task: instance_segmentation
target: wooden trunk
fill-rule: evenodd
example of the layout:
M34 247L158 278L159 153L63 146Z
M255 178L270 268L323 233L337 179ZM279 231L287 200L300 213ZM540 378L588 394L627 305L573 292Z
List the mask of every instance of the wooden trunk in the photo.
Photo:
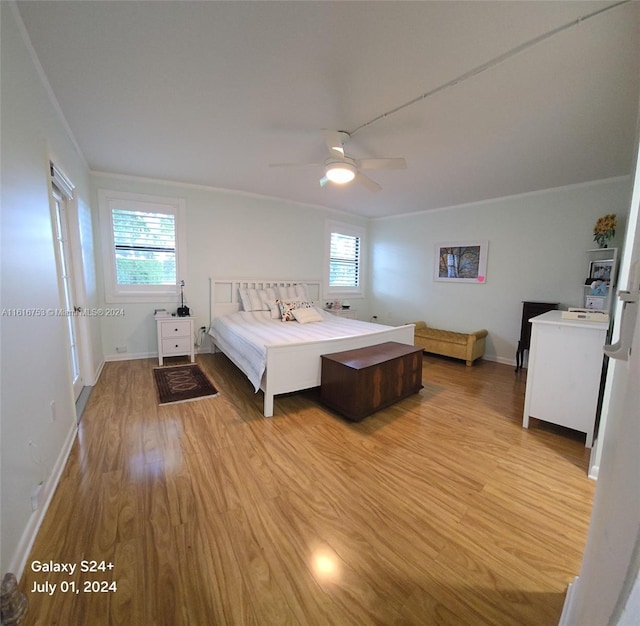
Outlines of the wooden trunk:
M321 377L321 402L353 421L357 421L422 389L422 348L394 342L387 342L381 344L322 356Z

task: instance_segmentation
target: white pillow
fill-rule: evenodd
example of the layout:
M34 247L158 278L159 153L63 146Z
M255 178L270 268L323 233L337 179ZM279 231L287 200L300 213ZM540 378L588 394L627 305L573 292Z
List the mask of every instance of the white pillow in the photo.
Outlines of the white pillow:
M270 315L271 319L280 319L281 315L281 312L278 300L268 300L266 303L270 311Z
M308 284L301 283L293 285L287 287L283 286L278 287L279 295L280 299L285 300L299 299L305 301L310 301L308 289Z
M245 288L239 288L238 292L241 302L242 306L242 310L247 311L252 311L252 304L251 299L249 295L249 289Z
M240 288L239 293L243 310L248 311L253 311L270 310L268 303L269 300L275 300L277 296L274 288L261 289L247 288Z
M312 308L299 308L292 311L293 315L298 322L302 324L306 324L306 323L323 321L323 317L318 310L314 307Z

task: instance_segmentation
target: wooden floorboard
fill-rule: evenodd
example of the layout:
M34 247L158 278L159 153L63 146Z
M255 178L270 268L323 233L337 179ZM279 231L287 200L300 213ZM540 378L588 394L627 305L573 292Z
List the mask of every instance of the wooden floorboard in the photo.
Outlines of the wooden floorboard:
M155 360L108 362L89 399L71 455L32 550L20 585L31 604L24 625L116 625L317 626L416 625L557 625L567 586L579 572L595 486L586 476L589 455L582 435L533 420L529 431L521 428L526 371L515 374L512 367L482 360L470 368L458 361L424 355L422 391L355 424L320 406L317 389L276 398L274 418L262 417L262 397L222 354L198 356L198 362L220 392L218 397L159 407L152 375ZM33 561L77 564L75 574L33 572ZM114 564L107 571L80 572L82 561ZM52 595L32 590L47 583L58 585ZM89 591L101 580L118 590Z

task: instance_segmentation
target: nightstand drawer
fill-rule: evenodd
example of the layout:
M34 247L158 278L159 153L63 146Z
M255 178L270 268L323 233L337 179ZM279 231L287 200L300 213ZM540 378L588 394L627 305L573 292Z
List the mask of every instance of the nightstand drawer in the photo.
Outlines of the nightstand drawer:
M190 346L191 340L190 336L182 336L184 337L162 338L162 352L164 356L174 354L181 355L188 354L192 351Z
M192 363L195 362L194 331L194 318L189 316L187 317L177 317L155 316L157 331L158 358L160 367L164 362L164 357L169 356L189 356Z
M184 321L178 320L176 321L172 321L168 323L165 322L160 324L161 328L161 338L182 337L189 337L191 334L191 321Z

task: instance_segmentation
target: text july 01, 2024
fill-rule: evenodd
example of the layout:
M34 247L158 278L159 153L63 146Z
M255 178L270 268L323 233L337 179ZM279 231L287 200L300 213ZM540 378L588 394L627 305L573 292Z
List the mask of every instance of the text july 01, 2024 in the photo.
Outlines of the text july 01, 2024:
M88 593L111 593L117 591L117 582L113 580L106 580L107 576L114 568L113 563L107 561L85 560L78 562L62 562L33 560L30 565L30 569L36 573L42 573L50 575L43 581L34 581L30 592L51 595L58 593L69 593L73 594ZM84 574L104 574L105 580L95 578L79 581L73 578L76 572Z

